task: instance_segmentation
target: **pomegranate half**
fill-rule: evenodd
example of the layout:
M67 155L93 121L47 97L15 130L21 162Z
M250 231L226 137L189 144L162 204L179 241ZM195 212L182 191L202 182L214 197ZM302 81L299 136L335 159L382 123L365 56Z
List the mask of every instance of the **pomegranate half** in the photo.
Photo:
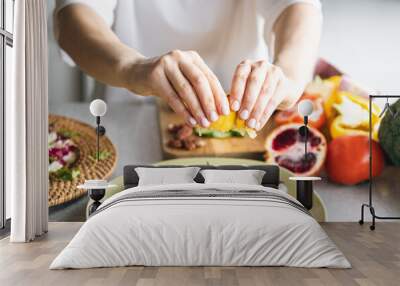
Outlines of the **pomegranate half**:
M267 163L272 164L277 164L298 175L305 176L310 176L317 175L323 167L327 152L327 143L323 134L313 127L308 127L307 154L307 159L305 155L305 137L299 133L299 128L304 125L295 123L292 123L279 126L268 135L265 145L266 150L265 157Z

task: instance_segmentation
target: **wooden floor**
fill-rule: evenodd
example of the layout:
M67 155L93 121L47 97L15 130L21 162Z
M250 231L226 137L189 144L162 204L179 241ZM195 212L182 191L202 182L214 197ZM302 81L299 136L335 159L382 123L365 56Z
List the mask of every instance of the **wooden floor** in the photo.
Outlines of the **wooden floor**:
M138 285L142 286L165 285L169 286L188 285L253 285L257 286L266 285L363 285L380 285L385 286L400 285L400 223L390 222L384 222L377 224L377 229L373 232L369 230L368 225L360 226L355 223L323 223L323 227L332 239L344 253L352 264L353 268L348 270L334 269L311 269L280 267L133 267L102 269L76 270L48 270L49 264L68 242L80 227L82 223L50 223L50 230L47 235L29 244L10 244L7 238L0 241L0 285L5 286L30 285L74 286L87 285Z

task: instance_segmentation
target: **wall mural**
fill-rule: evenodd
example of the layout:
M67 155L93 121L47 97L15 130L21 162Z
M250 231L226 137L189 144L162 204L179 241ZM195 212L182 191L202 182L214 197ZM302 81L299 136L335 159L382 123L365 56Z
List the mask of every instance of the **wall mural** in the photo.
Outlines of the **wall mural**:
M314 79L310 82L301 98L312 101L313 109L308 121L307 158L304 152L305 141L299 130L303 123L303 118L299 113L296 106L289 110L275 112L269 123L259 132L247 127L235 112L222 116L207 128L197 126L193 128L185 124L180 117L162 102L157 104L160 128L159 132L162 154L165 159L174 159L173 163L196 164L229 163L238 164L253 162L280 165L289 175L308 176L320 176L325 180L316 183L321 193L315 200L317 217L321 220L336 219L336 215L329 213L341 208L340 201L328 202L323 199L325 192L335 193L339 190L353 192L352 197L360 203L367 199L367 193L369 174L369 111L368 92L322 59L317 67ZM118 164L117 147L107 135L101 137L100 144L99 161L96 160L96 134L94 117L89 125L72 118L51 114L49 130L49 165L50 191L49 202L51 207L77 200L86 194L85 190L76 188L86 179L114 179L121 184L120 174L115 172ZM372 172L373 177L385 178L394 172L399 160L393 144L396 140L396 134L392 126L398 121L397 117L398 103L390 104L384 98L372 102L372 153L373 157ZM377 179L377 184L385 184L383 192L389 192L390 182ZM85 110L84 118L90 118L88 104ZM241 159L229 161L228 157ZM288 182L289 187L295 187Z
M49 142L50 220L86 220L87 192L77 187L90 179L108 180L122 188L123 167L132 164L273 164L281 167L282 189L295 196L296 182L289 177L299 176L320 177L320 181L314 181L313 215L320 221L359 221L361 204L368 201L370 156L369 133L371 124L372 177L376 207L385 215L394 216L399 209L400 196L396 189L398 173L396 166L400 160L397 148L397 123L400 119L397 113L399 104L396 99L376 98L369 109L369 95L381 93L363 84L358 84L346 70L327 59L319 59L315 67L314 75L297 102L311 102L312 112L307 117L307 129L303 129L304 117L299 111L298 103L289 109L264 111L273 113L261 130L257 126L258 122L250 122L249 114L243 115L244 110L233 108L233 96L228 94L232 79L231 74L241 66L229 56L238 52L231 45L225 46L224 52L212 57L191 33L182 30L184 43L190 37L192 47L198 45L199 54L208 60L225 90L230 107L226 114L218 110L220 116L214 121L211 114L202 119L196 116L187 101L180 105L173 104L163 96L137 96L132 93L151 95L147 91L112 86L117 84L102 85L75 67L84 65L94 78L107 82L112 75L104 69L99 73L90 69L91 65L75 55L84 51L76 52L50 36L49 49L62 54L54 62L55 73L49 77L79 78L77 82L59 90L54 85L50 85L50 93L59 94L59 102L56 97L50 99ZM146 41L142 43L139 33L129 38L123 25L110 26L116 16L101 13L100 4L91 4L112 30L123 42L134 45L131 41L143 44L142 49L148 57L173 59L180 56L189 57L185 49L169 52L172 40L158 41L150 47ZM90 101L97 98L104 99L108 109L101 121L108 131L99 139L100 150L97 154L96 120L89 111ZM182 116L174 111L183 109L188 110L193 117ZM220 39L220 35L212 30L209 35L217 43ZM199 38L205 37L202 27L195 26ZM124 3L109 8L122 12ZM72 100L65 100L66 93L74 94ZM74 65L75 69L66 69L66 63ZM310 64L310 75L315 61ZM217 24L224 27L222 19ZM158 52L165 47L166 53ZM75 64L71 58L79 59ZM255 62L249 61L254 69ZM160 29L167 27L155 25ZM50 28L54 26L50 19ZM173 86L173 80L168 79Z

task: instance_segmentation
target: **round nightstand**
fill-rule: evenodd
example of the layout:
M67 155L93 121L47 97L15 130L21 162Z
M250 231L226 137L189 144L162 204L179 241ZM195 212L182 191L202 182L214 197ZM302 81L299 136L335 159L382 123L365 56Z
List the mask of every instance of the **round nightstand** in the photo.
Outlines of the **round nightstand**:
M78 186L79 189L84 189L88 191L88 195L93 202L89 205L88 210L88 214L89 216L96 211L99 206L101 205L101 201L105 195L106 193L106 189L111 187L115 187L115 185L111 184L110 184L105 180L85 180L85 183Z
M289 179L293 181L296 181L296 196L297 200L303 204L306 209L310 210L313 206L313 181L317 181L322 179L319 177L305 177L300 176L296 177L290 177Z

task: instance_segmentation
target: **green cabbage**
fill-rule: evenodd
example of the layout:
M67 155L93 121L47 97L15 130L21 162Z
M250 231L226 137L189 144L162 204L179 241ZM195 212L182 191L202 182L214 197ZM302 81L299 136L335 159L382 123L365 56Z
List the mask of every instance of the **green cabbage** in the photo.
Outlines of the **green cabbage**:
M390 106L393 113L396 114L397 112L397 116L392 116L392 114L387 111L381 122L379 129L378 136L380 144L387 156L395 166L400 166L400 99Z

